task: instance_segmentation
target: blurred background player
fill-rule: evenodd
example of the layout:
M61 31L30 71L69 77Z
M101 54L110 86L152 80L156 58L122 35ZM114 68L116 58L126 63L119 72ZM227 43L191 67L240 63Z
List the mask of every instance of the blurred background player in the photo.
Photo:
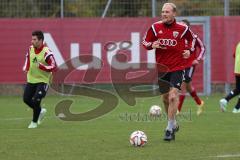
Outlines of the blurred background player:
M193 52L194 48L194 38L188 26L181 24L177 23L175 18L177 10L175 4L171 3L165 3L162 8L161 20L153 24L148 30L144 38L142 43L144 47L148 50L155 49L156 63L162 65L166 66L168 69L167 74L166 72L162 78L163 74L159 73L158 78L159 87L160 91L163 95L162 97L166 112L168 116L168 123L165 131L164 140L170 141L175 139L175 133L179 128L176 121L176 115L178 104L179 104L178 97L179 92L183 78L183 71L186 67L186 59L190 56L190 52ZM185 44L185 38L189 43L189 48L186 49ZM166 87L166 82L168 82L168 90L164 91L162 89Z
M181 89L182 87L182 92L179 97L178 112L177 114L179 114L181 110L186 94L185 93L185 88L188 93L189 93L196 103L198 108L197 111L197 115L200 115L203 111L203 109L204 101L200 99L198 95L197 96L197 92L195 89L192 84L192 79L195 69L196 66L204 59L205 47L203 43L199 37L195 34L194 35L196 40L195 45L195 49L193 53L188 60L189 60L188 63L187 67L185 70L183 83ZM190 27L190 22L186 19L185 19L180 22ZM186 40L186 45L190 45L189 44Z
M52 70L53 72L56 68L56 63L53 54L48 47L44 46L43 44L44 36L42 31L36 31L32 32L32 38L31 42L32 44L29 48L27 53L26 56L25 64L23 68L23 71L27 72L27 83L25 87L23 98L23 100L33 111L33 117L31 122L28 127L29 128L37 128L47 111L45 108L41 108L41 106L40 106L42 98L44 98L48 89L48 87L52 74Z
M239 95L240 91L240 42L239 42L236 47L236 49L234 55L235 61L235 65L234 69L236 85L235 89L234 89L224 98L223 98L219 101L220 105L220 108L222 112L225 112L226 111L227 103L234 97L238 95ZM240 98L239 96L238 101L234 108L232 112L235 113L240 113Z

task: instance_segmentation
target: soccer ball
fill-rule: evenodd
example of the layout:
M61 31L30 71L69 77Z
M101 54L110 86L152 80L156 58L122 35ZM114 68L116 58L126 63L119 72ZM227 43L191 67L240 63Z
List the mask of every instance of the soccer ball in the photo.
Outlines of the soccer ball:
M160 116L162 112L162 111L161 107L157 105L153 105L153 107L152 105L149 111L150 116Z
M131 145L136 147L140 147L144 146L147 142L147 138L146 134L142 131L137 130L139 131L134 131L130 136L130 143Z

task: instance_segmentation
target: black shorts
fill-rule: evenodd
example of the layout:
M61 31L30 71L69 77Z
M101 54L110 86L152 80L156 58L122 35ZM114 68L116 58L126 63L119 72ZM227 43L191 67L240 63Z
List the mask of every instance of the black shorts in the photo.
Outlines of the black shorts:
M191 66L191 67L185 69L184 77L183 81L187 83L191 82L192 80L193 75L195 70L195 66Z
M177 71L165 73L159 73L158 75L158 79L159 89L162 94L168 93L171 87L177 88L177 89L181 90L181 85L183 80L184 72L185 71L179 70L181 71Z
M24 94L24 98L26 99L30 99L34 98L36 99L40 99L40 100L45 97L46 94L49 86L47 85L49 84L43 83L37 83L33 84L31 83L27 83L25 87Z

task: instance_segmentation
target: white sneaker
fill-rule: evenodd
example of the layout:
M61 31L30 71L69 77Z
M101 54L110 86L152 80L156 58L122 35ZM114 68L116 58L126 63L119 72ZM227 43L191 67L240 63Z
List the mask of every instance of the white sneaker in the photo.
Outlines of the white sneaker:
M39 115L38 122L37 122L39 126L41 124L44 117L47 112L48 111L44 108L42 108L40 114Z
M240 113L240 109L238 109L234 108L232 112L233 113Z
M32 120L31 122L28 127L28 128L33 129L33 128L37 128L37 123L33 122Z
M221 111L224 112L226 111L227 103L228 103L226 99L225 100L224 98L219 101Z

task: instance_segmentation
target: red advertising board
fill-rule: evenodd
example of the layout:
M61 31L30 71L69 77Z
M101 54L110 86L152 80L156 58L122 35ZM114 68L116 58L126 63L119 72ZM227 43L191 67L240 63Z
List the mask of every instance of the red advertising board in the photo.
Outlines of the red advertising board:
M121 53L127 55L127 61L133 64L146 62L150 63L154 61L154 57L152 53L148 52L142 47L141 42L145 32L152 23L158 20L150 18L109 18L105 19L95 18L83 18L81 19L0 19L0 33L1 37L0 42L0 56L1 60L0 67L0 83L24 83L26 76L22 71L22 67L25 59L25 54L31 42L31 32L34 30L43 30L45 34L45 41L52 50L59 66L67 61L76 57L86 55L92 55L101 60L103 65L96 63L90 59L86 60L80 59L70 63L77 69L66 79L71 82L81 83L86 70L92 67L100 70L94 83L111 83L111 73L110 68L114 67L118 69L125 69L132 66L119 60L117 64L111 64L114 56ZM240 37L237 26L240 21L240 17L211 17L211 66L212 82L222 82L227 81L232 82L234 79L232 72L233 68L233 60L232 55L234 51L235 44L239 41ZM203 67L201 63L196 69L194 79L194 83L198 89L202 90L203 86ZM202 25L193 25L192 30L202 38L204 33ZM124 46L128 49L119 49ZM132 46L127 46L129 41ZM111 47L115 47L112 51ZM110 47L110 50L105 48ZM63 68L67 66L62 65Z

